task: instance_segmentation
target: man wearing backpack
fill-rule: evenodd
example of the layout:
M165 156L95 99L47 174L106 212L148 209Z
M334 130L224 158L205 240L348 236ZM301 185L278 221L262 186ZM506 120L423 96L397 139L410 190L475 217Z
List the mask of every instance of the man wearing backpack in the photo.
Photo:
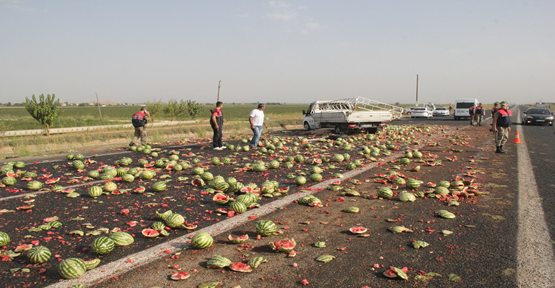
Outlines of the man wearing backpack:
M469 108L470 122L471 127L473 124L475 112L475 107L473 104L472 107Z
M480 102L477 107L475 109L475 120L478 125L481 126L481 123L485 114L485 109Z
M222 150L226 148L222 146L222 141L223 133L222 135L223 119L223 114L221 110L223 106L223 102L219 101L216 104L216 108L213 110L211 110L212 114L210 120L210 124L212 128L214 133L213 136L213 150Z
M150 119L150 115L146 107L142 107L140 111L136 113L132 116L132 123L135 129L134 136L133 140L129 144L129 146L138 145L139 141L141 145L147 145L147 139L146 124Z

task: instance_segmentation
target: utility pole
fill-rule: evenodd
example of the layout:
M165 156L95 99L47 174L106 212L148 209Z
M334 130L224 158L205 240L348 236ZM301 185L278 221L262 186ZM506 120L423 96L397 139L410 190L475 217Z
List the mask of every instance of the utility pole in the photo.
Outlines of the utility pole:
M219 101L220 97L219 98L220 94L221 80L219 80L218 88L217 101Z
M100 118L102 121L102 117L100 107L98 95L99 94L95 93L96 95L97 101L97 105Z
M418 106L418 81L419 77L417 73L416 78L416 106Z

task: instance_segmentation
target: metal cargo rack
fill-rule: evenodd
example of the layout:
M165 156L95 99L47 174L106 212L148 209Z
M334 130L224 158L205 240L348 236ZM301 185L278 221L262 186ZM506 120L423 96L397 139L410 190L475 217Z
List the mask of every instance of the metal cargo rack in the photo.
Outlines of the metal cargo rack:
M376 110L387 111L391 112L394 120L398 120L401 119L404 109L400 107L385 103L361 97L351 98L329 101L319 101L319 108L322 110L343 110L348 109L353 111L358 110L374 111Z

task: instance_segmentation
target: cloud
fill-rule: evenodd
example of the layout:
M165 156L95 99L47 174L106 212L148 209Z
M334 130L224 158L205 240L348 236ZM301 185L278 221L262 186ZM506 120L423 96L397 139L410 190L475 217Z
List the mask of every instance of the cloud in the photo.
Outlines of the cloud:
M285 11L283 12L277 12L271 13L266 15L267 18L274 20L281 20L285 22L289 21L295 18L298 14L297 12L291 11Z
M290 6L290 4L282 1L269 1L270 6L273 8L285 8Z
M322 26L319 23L315 22L309 22L305 24L305 27L309 29L316 29Z
M239 18L249 18L249 15L246 11L245 13L237 15Z

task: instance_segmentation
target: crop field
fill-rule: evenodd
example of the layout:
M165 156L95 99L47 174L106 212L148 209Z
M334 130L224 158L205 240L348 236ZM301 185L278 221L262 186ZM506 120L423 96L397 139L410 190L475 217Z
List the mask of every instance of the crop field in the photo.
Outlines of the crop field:
M101 125L108 125L124 123L130 123L131 116L141 108L138 106L110 106L108 107L101 107L102 121L100 119L97 107L61 107L61 112L59 117L51 128L77 127ZM43 129L44 127L32 118L24 107L0 107L0 131L22 130L35 129ZM291 118L295 117L302 118L302 110L307 108L309 105L297 104L289 105L266 105L265 114L270 120L282 118ZM229 121L248 120L248 116L251 110L257 107L255 104L225 104L223 111L225 119ZM208 119L213 106L204 105L204 107L196 118L203 120ZM161 111L159 114L153 115L154 121L165 121L169 120ZM186 113L173 120L190 120L191 116Z
M478 254L483 247L471 244L480 230L464 228L462 224L482 227L489 223L474 200L487 195L479 192L481 177L470 171L465 171L461 182L453 176L467 164L461 163L475 158L476 149L467 145L472 138L443 126L391 126L376 135L359 135L333 140L313 135L306 139L277 133L263 138L259 149L246 151L243 136L227 140L228 150L212 151L201 141L187 141L173 147L162 146L148 152L121 151L89 158L85 157L82 161L54 159L44 162L15 163L2 168L4 186L0 190L0 212L4 220L0 230L10 236L2 251L3 268L0 277L6 287L42 287L62 281L68 286L76 284L63 278L94 276L113 263L124 266L134 264L133 254L174 239L182 239L180 246L151 257L165 257L160 273L135 271L148 277L143 286L169 286L170 263L188 272L199 271L203 276L191 277L185 285L192 288L212 278L247 287L262 277L271 281L274 271L284 271L277 284L251 287L293 287L300 279L291 267L294 261L312 274L310 281L317 287L332 287L319 281L322 273L333 273L329 269L344 271L353 265L348 255L366 255L357 259L366 268L378 263L379 275L388 267L410 263L414 271L407 272L412 278L420 268L446 275L456 272L471 287L481 280L462 264L461 259L468 259L469 249ZM250 235L249 244L235 245L223 235L206 238L206 245L183 250L189 235L217 223L256 213L258 206L297 196L304 191L319 193L284 207L296 215L285 217L270 215L258 218L272 221L281 234L262 234L253 223L238 228L232 235ZM214 255L221 255L246 262L252 255L265 257L273 269L262 267L251 274L221 273L228 268L204 269L206 261ZM281 240L286 237L298 240L296 259L287 258L269 248L268 242ZM413 242L408 230L417 232L419 243L433 246L434 254L404 248ZM441 190L450 195L443 197L433 188L441 179L466 188L461 190ZM338 259L324 267L313 259L326 252ZM363 279L376 287L387 280L367 272ZM431 232L448 229L457 235L444 240ZM65 259L78 258L87 261L87 269L80 269ZM314 243L325 232L329 247L314 248ZM434 277L434 285L447 287L450 283L447 277ZM348 228L368 229L368 235L357 237ZM323 181L335 181L328 191L315 187ZM34 247L45 247L50 251L33 258L36 249L25 252ZM120 245L100 245L101 241L112 243L117 236L125 236ZM112 280L110 287L130 287L129 282ZM374 168L363 175L347 176L366 166ZM444 262L431 267L437 257L445 257ZM501 275L502 264L489 277ZM444 216L436 215L439 208L447 211ZM180 254L184 262L174 263ZM451 247L461 247L454 255ZM191 245L202 244L192 238ZM411 196L407 201L400 195ZM337 252L347 249L350 254ZM61 264L70 266L59 270ZM496 281L507 279L497 276Z

